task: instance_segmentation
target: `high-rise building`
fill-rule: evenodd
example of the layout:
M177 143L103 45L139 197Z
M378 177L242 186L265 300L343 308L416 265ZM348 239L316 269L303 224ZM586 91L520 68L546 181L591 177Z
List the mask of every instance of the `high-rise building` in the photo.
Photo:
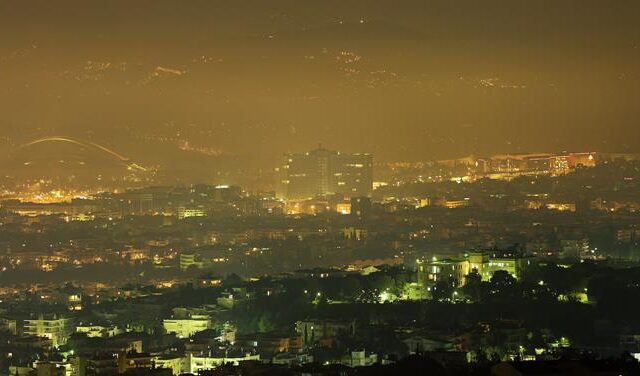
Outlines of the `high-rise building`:
M302 154L287 154L285 163L280 169L280 177L278 193L278 198L289 200L301 200L336 194L341 194L348 198L355 197L370 197L372 192L372 172L373 158L371 154L365 153L346 154L321 148Z

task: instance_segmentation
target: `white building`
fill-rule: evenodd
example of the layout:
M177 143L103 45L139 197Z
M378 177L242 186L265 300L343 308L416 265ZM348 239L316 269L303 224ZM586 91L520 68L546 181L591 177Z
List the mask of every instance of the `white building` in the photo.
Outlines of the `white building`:
M189 318L175 319L175 318L163 320L163 326L166 332L170 334L173 333L179 338L187 338L197 333L211 328L211 321L208 315L194 315Z
M71 318L59 317L56 315L40 315L36 318L28 319L24 322L24 334L40 337L45 337L51 340L54 347L62 345L66 343L69 337L74 332L73 321Z
M123 333L125 331L113 325L108 326L88 324L83 324L76 327L76 332L86 334L90 338L107 338L116 336Z
M208 357L200 356L194 356L188 353L186 362L187 368L184 372L196 374L200 371L204 370L213 369L224 364L230 363L236 366L241 362L246 361L259 361L261 357L257 354L254 355L250 354L246 354L243 356L212 356Z

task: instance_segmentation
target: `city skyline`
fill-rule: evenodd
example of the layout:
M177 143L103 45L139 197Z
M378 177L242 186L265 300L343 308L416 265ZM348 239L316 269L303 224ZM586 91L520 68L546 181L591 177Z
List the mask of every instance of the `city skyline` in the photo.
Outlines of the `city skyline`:
M418 375L457 376L568 375L640 376L640 1L636 0L109 0L0 0L0 376L359 376Z

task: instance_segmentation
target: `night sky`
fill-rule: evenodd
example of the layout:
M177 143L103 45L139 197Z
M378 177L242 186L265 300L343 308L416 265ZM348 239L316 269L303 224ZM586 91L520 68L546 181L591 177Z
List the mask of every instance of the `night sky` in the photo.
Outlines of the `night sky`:
M421 160L511 152L578 150L638 152L640 143L640 0L515 1L448 0L444 1L233 1L0 1L0 145L6 149L41 136L65 135L94 141L135 157L162 163L174 153L196 153L233 156L250 164L273 165L284 153L305 151L321 143L330 149L373 152L378 160Z

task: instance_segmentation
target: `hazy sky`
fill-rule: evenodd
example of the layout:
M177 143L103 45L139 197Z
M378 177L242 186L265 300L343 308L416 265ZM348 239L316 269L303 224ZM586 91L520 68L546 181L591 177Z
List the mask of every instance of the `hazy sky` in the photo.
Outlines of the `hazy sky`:
M374 152L379 160L416 160L502 152L570 150L640 151L640 0L515 1L476 0L416 1L263 1L0 1L0 133L6 146L44 135L65 135L94 140L132 156L161 161L174 153L226 154L270 164L287 151L301 151L321 144L333 149Z

